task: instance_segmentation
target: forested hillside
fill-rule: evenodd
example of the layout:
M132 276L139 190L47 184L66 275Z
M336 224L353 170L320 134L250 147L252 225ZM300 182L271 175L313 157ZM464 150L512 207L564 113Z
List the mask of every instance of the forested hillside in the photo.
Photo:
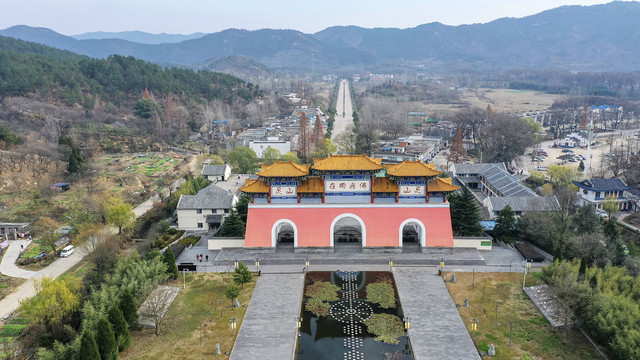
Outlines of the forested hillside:
M217 99L228 102L240 99L248 102L262 93L258 88L230 75L205 71L195 71L177 68L164 69L160 66L130 57L113 55L105 59L93 59L58 50L44 46L4 37L0 37L0 96L25 96L29 94L38 94L41 98L62 101L68 105L79 103L87 107L96 96L117 106L131 100L136 100L146 88L158 95L178 94L182 97L196 101Z

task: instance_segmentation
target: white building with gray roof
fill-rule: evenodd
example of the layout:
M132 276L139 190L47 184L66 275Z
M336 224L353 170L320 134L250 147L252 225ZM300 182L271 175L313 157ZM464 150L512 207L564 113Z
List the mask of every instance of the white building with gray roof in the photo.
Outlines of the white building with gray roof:
M465 164L454 164L451 169L456 182L473 190L480 203L487 211L483 217L489 216L486 220L495 219L503 208L509 205L516 215L519 216L527 212L546 211L555 211L559 205L555 196L547 197L541 197L508 172L504 163L469 163Z
M228 215L238 199L234 194L219 187L213 183L201 190L195 195L181 195L177 207L178 225L178 229L190 231L208 231L218 229L223 222L224 218Z

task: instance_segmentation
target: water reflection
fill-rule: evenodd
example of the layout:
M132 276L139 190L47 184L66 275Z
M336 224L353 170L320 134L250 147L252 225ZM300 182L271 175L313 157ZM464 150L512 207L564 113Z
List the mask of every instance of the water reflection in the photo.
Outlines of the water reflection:
M329 316L319 318L305 309L306 297L303 303L301 311L302 321L296 349L296 360L313 360L334 359L357 360L373 359L414 360L408 336L401 336L397 345L383 343L374 340L374 335L367 332L367 327L363 322L370 318L374 314L385 313L395 315L402 319L404 315L401 308L396 287L390 272L359 272L337 271L335 272L309 272L305 280L305 287L317 281L327 281L340 287L339 300L330 302ZM377 304L366 301L366 285L381 280L390 281L394 289L396 301L396 307L391 309L382 309Z

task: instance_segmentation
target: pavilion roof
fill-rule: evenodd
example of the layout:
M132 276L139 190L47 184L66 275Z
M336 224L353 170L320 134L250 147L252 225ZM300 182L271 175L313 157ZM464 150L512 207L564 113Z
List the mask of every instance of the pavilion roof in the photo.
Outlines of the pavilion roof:
M387 177L375 177L373 185L372 192L376 193L393 193L393 192L397 193L399 189L397 184L396 184Z
M371 158L363 154L364 155L331 155L323 159L313 159L314 163L312 167L314 170L327 171L355 171L359 170L366 171L377 171L383 169L384 167L381 163L382 159Z
M298 193L320 193L324 192L324 188L322 182L322 180L318 177L307 177L306 181L300 183L297 188Z
M269 185L259 179L248 179L243 187L242 187L237 190L247 193L269 193L270 189Z
M460 189L461 187L452 184L452 178L435 178L428 182L427 187L429 192L450 192L455 191Z
M263 165L261 171L257 173L258 176L263 177L298 177L307 176L309 173L309 169L310 165L306 164L297 164L292 161L280 162L282 161L277 161L273 164L269 165Z
M433 164L426 164L420 161L406 161L406 160L400 163L386 166L387 172L388 175L396 177L432 177L441 174L441 172L436 170Z

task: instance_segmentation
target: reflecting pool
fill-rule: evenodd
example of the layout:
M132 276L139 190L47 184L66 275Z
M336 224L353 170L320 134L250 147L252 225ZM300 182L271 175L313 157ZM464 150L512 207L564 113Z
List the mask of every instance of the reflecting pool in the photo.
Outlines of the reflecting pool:
M414 360L409 339L404 330L404 317L392 273L388 272L377 272L337 271L335 272L310 272L306 275L304 297L301 310L301 322L296 347L295 360L321 360L325 359L364 360L374 359L387 360ZM371 321L373 314L384 314L395 315L397 319L389 316L385 318L394 320L394 325L400 326L400 333L396 332L397 337L393 336L391 341L397 341L397 345L374 340L376 336L368 331L368 326L363 322ZM307 309L307 303L311 300L308 290L316 283L326 284L332 296L337 290L337 300L327 301L323 304L316 303L315 313L324 313L318 316ZM386 303L378 303L367 300L367 286L374 283L378 284L383 283L392 285L392 291L385 285L386 294L395 298L395 305L393 299ZM326 290L317 293L326 294ZM328 283L337 286L332 288ZM372 287L369 296L374 292Z

